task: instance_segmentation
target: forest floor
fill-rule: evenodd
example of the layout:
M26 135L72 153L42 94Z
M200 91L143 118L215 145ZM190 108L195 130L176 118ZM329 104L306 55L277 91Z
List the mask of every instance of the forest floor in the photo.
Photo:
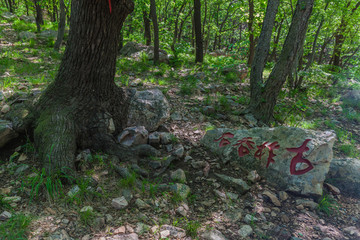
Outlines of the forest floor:
M223 164L219 159L199 143L206 131L215 127L250 128L253 124L238 113L245 108L249 98L249 78L239 81L237 74L221 74L223 68L236 65L238 60L222 56L207 58L203 67L192 66L192 55L183 53L173 67L165 64L155 67L145 58L139 60L123 58L118 59L116 80L119 85L143 89L160 88L171 103L172 117L163 125L174 135L173 142L184 146L187 157L171 164L164 176L180 168L187 174L185 184L191 188L191 194L184 200L175 194L156 189L167 178L145 179L134 174L130 179L121 179L108 162L108 156L100 153L91 153L91 161L85 162L79 169L79 194L72 198L67 194L74 186L61 185L56 180L43 174L30 138L16 139L0 151L0 213L6 210L14 216L0 225L0 239L134 239L134 235L141 239L167 239L226 239L271 239L360 239L360 200L343 194L335 195L328 193L314 206L306 206L295 202L303 197L282 193L268 185L265 178L252 185L250 192L239 196L234 189L222 186L214 176L214 172L245 178L236 165ZM281 94L275 115L277 125L293 126L318 130L333 130L339 136L334 148L334 158L357 157L360 138L359 116L341 103L340 96L358 82L347 79L339 81L338 85L332 86L330 77L319 69L306 83L302 91L289 91L285 89ZM0 107L22 97L41 91L54 79L62 54L53 52L50 40L33 40L18 42L16 33L9 22L2 21L0 25L0 90L5 97ZM123 189L129 189L133 196L128 207L122 210L115 210L111 205L112 199L119 197ZM266 189L282 197L280 206L276 206L262 194ZM190 163L209 162L210 169L208 177L203 175ZM15 174L16 169L25 164L30 167L20 174ZM219 192L231 193L232 198L221 196ZM3 198L14 197L9 205ZM86 206L91 206L93 210L81 211ZM150 191L138 186L138 181ZM90 176L96 182L88 181Z

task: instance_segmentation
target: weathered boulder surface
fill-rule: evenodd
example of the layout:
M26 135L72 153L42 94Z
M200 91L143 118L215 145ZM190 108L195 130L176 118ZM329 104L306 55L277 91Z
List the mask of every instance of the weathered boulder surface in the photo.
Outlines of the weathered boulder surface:
M128 115L127 126L143 126L149 131L154 131L170 117L170 106L166 98L163 94L159 89L149 89L151 90L140 91L136 91L132 98L130 102Z
M138 59L140 59L142 54L146 53L150 61L154 59L154 48L153 46L149 46L138 43L132 42L127 42L120 51L120 55L122 55L128 57L132 57ZM159 52L159 61L162 62L167 63L169 62L169 58L167 52L164 50L160 49Z
M2 148L7 143L11 140L17 137L18 135L18 133L12 129L12 123L8 121L0 119L0 148Z
M258 173L266 178L268 182L276 186L285 191L289 191L307 196L318 197L322 196L323 187L323 183L328 172L333 157L333 153L332 149L336 136L333 132L325 131L325 132L286 127L279 127L275 128L253 128L248 130L220 129L216 129L208 131L202 140L202 144L207 147L213 152L219 155L224 163L231 161L237 161L241 163L241 166L250 171L255 169ZM299 155L295 152L288 151L287 148L298 148L306 143L305 139L312 139L305 144L308 150L303 152L303 158L309 160L313 168L309 171L305 173L301 172L310 166L306 163L296 163L294 171L292 175L290 171L291 162ZM273 146L273 160L276 162L270 162L268 168L266 167L270 153L268 147L264 147L260 159L255 157L255 153L259 157L259 147L268 141L267 146L277 141L278 148ZM250 141L255 143L246 142L242 143L242 149L240 145L234 146L238 141L251 136ZM245 155L239 158L239 149ZM232 133L230 134L225 134L224 140L219 139L225 133ZM252 150L247 144L253 147ZM220 143L225 146L220 147Z
M353 197L360 197L360 160L353 158L349 158L345 159L335 159L331 162L330 169L326 178L326 181L339 188L341 192Z

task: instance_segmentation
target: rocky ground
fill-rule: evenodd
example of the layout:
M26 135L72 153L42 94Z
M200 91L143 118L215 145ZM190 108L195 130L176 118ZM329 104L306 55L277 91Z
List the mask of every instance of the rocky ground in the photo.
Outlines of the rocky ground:
M177 71L177 79L162 86L155 82L142 82L137 79L144 79L156 71L136 73L131 70L121 72L130 76L129 80L130 86L140 89L160 88L165 94L171 106L171 117L157 130L162 133L159 142L154 145L160 153L157 157L149 157L138 163L144 172L129 164L121 163L114 157L87 151L79 152L77 163L79 178L74 184L61 186L56 178L48 178L43 174L31 141L26 138L17 138L1 148L0 191L2 198L0 202L0 219L4 225L11 216L24 214L31 217L31 222L27 233L28 239L119 239L125 240L146 239L285 239L360 239L360 199L352 197L329 185L321 199L314 199L297 196L272 186L255 172L245 170L235 161L225 164L221 161L220 157L211 153L200 141L208 129L222 127L248 129L258 125L251 117L241 116L237 113L246 107L245 103L232 100L247 97L249 86L247 81L226 84L216 81L216 72L200 73L196 76L202 82L203 75L210 78L207 84L200 83L193 88L190 95L183 95L184 88L178 80L194 74L192 69L184 70L172 69L163 75L156 75L158 80L167 78L171 71ZM355 141L359 140L357 123L344 118L338 101L313 99L314 118L318 117L336 121L337 127L353 133ZM1 91L6 96L0 104L3 112L0 118L5 118L6 104L11 108L16 103L22 100L18 97L10 98L14 92L25 92L26 98L34 92L41 90L41 86L32 86L25 81ZM215 173L243 179L250 187L249 191L239 192L236 186L225 185ZM4 31L10 27L6 24L0 43L8 52L13 50L14 35L12 31ZM345 158L336 143L334 158ZM5 80L8 76L23 78L5 70L0 79ZM318 126L319 131L328 129L326 123ZM221 103L219 94L227 99L226 103ZM56 64L60 60L51 59ZM328 111L322 112L325 107Z

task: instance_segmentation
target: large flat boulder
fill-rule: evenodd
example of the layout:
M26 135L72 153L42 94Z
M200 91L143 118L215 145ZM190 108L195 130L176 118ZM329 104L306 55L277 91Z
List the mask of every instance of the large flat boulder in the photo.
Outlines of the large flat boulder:
M8 121L0 119L0 148L2 148L7 143L11 140L17 137L18 135L18 133L12 129L12 123Z
M128 115L127 126L144 126L149 132L154 131L170 117L170 106L166 98L163 94L159 89L149 89L151 90L136 91L132 98L130 102Z
M353 197L360 197L360 160L353 158L349 158L345 159L335 159L331 162L330 169L326 178L326 181L337 187L341 192Z
M323 183L328 172L333 157L333 153L332 149L336 136L333 132L325 131L325 132L286 127L279 127L275 128L253 128L249 130L221 129L208 130L201 143L213 152L219 155L223 162L238 161L242 167L250 171L255 169L261 175L266 178L268 182L285 191L289 191L307 196L320 197L323 191Z
M153 46L149 46L139 43L131 42L127 42L120 51L120 55L137 59L141 59L142 54L146 54L147 55L149 60L153 60L154 58L154 48ZM167 63L169 62L169 58L167 53L165 50L159 49L159 61L162 62Z

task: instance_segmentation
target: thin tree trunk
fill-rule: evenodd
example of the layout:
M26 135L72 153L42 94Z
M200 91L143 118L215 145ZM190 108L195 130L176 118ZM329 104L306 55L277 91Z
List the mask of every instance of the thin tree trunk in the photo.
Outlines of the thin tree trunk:
M196 40L196 57L195 62L198 63L202 63L203 61L203 42L202 37L201 18L201 4L200 0L194 0L194 21L195 27L194 25Z
M34 0L35 7L36 13L36 18L37 32L40 32L41 30L41 25L45 24L44 23L43 17L42 10L40 3L40 1L38 0Z
M58 32L56 41L54 45L54 49L55 51L59 51L59 49L63 40L64 34L65 33L66 19L65 5L64 0L59 0L60 4L60 19L58 27Z
M257 99L253 106L255 106L252 111L254 117L268 124L270 122L273 115L274 107L276 105L277 97L282 87L294 66L303 47L309 19L313 8L314 0L298 0L294 13L288 34L284 43L283 48L278 61L274 67L263 89L262 89L260 97L256 98Z
M156 8L156 4L155 0L150 0L150 13L153 25L154 39L154 63L155 65L159 63L159 30L158 26Z
M151 34L150 19L148 18L148 14L144 9L143 13L144 29L144 37L146 41L146 45L149 46L151 45Z
M251 66L254 56L255 50L254 31L253 31L254 13L254 0L248 0L249 4L249 20L248 24L249 40L249 50L248 65Z
M249 109L253 108L260 102L261 92L263 84L263 73L265 62L269 52L272 32L275 21L276 16L280 2L280 0L269 0L267 6L265 18L264 18L261 32L257 46L255 51L254 60L251 67L250 80L250 102Z

